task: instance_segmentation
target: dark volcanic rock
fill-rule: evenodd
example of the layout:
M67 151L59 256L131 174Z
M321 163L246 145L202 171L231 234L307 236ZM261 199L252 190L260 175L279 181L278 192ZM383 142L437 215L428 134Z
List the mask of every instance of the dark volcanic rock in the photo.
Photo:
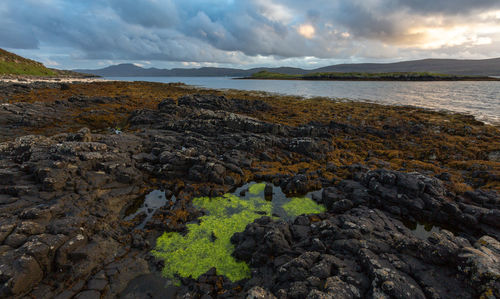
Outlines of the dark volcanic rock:
M447 298L472 298L482 296L499 296L499 243L493 236L498 236L496 209L491 210L468 203L453 203L440 180L417 173L406 173L384 170L360 170L353 180L345 180L323 190L321 200L329 209L328 213L308 218L303 216L290 223L263 217L248 225L244 232L235 234L231 240L235 245L234 256L249 263L252 269L252 279L243 283L243 290L250 295L256 290L268 290L271 296L291 298ZM444 229L431 233L425 238L420 238L399 221L408 217L439 223L453 223L454 233ZM471 226L465 220L467 215L475 219L483 219L484 226ZM485 205L494 201L479 201ZM184 291L193 294L197 291Z
M31 292L41 292L40 282L57 294L65 290L65 286L81 280L88 280L95 271L126 253L126 247L144 251L152 245L141 234L129 235L130 228L122 225L122 211L144 192L148 177L199 182L212 182L218 185L203 192L209 195L217 195L242 182L244 168L249 169L265 149L275 156L287 156L294 140L308 133L304 130L263 122L239 113L251 113L270 109L268 105L261 101L230 100L222 97L196 95L181 98L176 102L168 99L160 103L157 110L139 110L129 119L133 129L138 129L136 133L106 134L94 134L86 127L74 133L64 133L49 137L28 135L0 144L0 227L2 275L3 295L22 295ZM2 104L0 115L2 131L17 136L24 128L42 127L52 123L61 112L97 104L119 104L122 98L90 97L77 96L51 103L28 103ZM190 221L200 215L184 198L190 198L196 190L187 186L174 188L178 201L158 210L146 227L150 229L183 231L185 221ZM291 237L291 233L278 232L266 238L268 244L280 252ZM305 148L312 157L324 151L317 145ZM27 255L30 262L17 267L11 262ZM78 295L106 292L107 288L101 289L92 284L92 289ZM113 281L110 288L111 292L121 292L115 286L120 283ZM307 184L300 187L301 192L318 186ZM50 281L61 281L65 283L50 287ZM25 278L24 268L33 275ZM312 125L309 132L315 131Z
M279 242L260 242L263 233L267 241L269 235L284 235L287 225L281 222L259 220L249 225L243 233L235 235L232 240L236 245L235 256L249 262L253 269L253 277L265 277L265 281L259 281L258 285L268 288L275 295L285 292L287 296L301 298L312 292L316 296L330 296L334 298L356 298L373 297L416 298L437 297L450 298L454 296L473 297L481 291L477 285L473 291L463 282L467 279L458 269L461 260L456 257L462 251L471 253L470 242L445 230L428 240L419 240L400 222L389 217L381 211L360 206L340 215L333 215L320 222L312 222L309 226L308 241L301 237L297 237L285 242L281 237ZM474 265L481 265L479 258L469 257L464 252L464 258ZM480 273L494 273L494 269L483 270L480 266L476 266ZM251 290L256 280L250 280L244 287ZM315 244L314 239L320 240L324 246L321 250ZM273 262L278 259L288 261L284 264ZM284 247L278 249L278 244Z
M16 296L26 294L45 279L67 283L87 277L97 268L119 256L125 231L120 228L120 211L127 205L128 201L141 195L141 188L144 184L131 156L132 152L124 152L113 142L126 143L125 147L132 151L138 151L142 146L139 140L125 134L104 139L100 136L92 135L88 129L83 129L72 135L61 134L52 138L37 136L26 136L18 138L14 141L0 144L0 167L9 173L9 180L0 180L0 196L12 198L0 205L0 238L5 251L0 258L2 269L2 296Z
M190 200L194 195L213 196L220 195L250 179L265 180L281 187L288 194L300 194L324 188L320 196L315 195L313 199L324 204L329 211L315 216L299 216L292 222L279 221L269 217L260 218L232 237L235 257L248 263L252 269L252 278L239 282L231 282L213 269L197 279L183 279L179 295L263 298L454 298L472 297L481 295L498 296L498 281L500 202L497 193L477 189L458 197L448 191L440 179L422 174L369 168L360 164L337 166L329 162L327 156L334 148L332 136L342 131L367 134L379 139L388 135L386 130L333 123L326 125L315 122L296 127L266 122L247 116L271 109L267 103L204 95L193 95L162 101L155 110L144 109L134 112L129 119L129 131L97 134L85 128L48 137L31 135L19 137L25 129L52 125L61 111L86 108L90 105L116 105L123 102L123 98L77 96L49 103L5 103L0 106L0 142L0 161L0 297L17 297L108 298L117 296L138 276L146 277L162 265L148 254L158 233L165 231L185 232L185 223L195 221L203 212L192 207ZM145 225L145 230L134 229L146 214L124 222L125 211L141 205L141 197L151 188L167 189L167 203L155 211ZM442 229L420 239L401 223L401 219L451 226L453 232ZM328 172L345 171L351 174L351 180L333 181L321 176L321 170L308 170L307 162L324 163ZM295 173L279 174L267 165L262 166L262 161L306 165ZM419 126L408 125L409 134L420 134ZM80 117L94 113L101 115L104 111L82 111ZM270 184L264 189L269 199L273 190Z

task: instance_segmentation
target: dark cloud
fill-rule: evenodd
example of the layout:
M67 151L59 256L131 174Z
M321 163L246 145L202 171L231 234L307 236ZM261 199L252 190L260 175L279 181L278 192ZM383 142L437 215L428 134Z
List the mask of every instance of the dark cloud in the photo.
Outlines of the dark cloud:
M250 62L265 56L275 61L281 59L310 56L322 59L337 58L382 58L397 55L421 55L425 50L414 48L428 37L425 31L414 33L411 29L425 26L436 27L464 22L478 24L487 20L477 18L478 13L500 9L500 1L496 0L336 0L301 1L297 0L252 0L248 1L224 0L177 1L171 0L95 0L81 1L59 0L3 0L0 4L0 27L9 29L0 31L0 46L9 48L30 49L45 45L73 49L75 59L152 60L229 63L234 64ZM481 35L467 37L468 51L491 53L498 48L498 34L492 37L492 45L477 48L474 44ZM460 47L447 46L445 53L459 53ZM301 34L299 28L304 25L310 26L308 34ZM494 16L486 22L499 22Z
M500 8L500 1L496 0L396 0L391 2L399 6L405 6L411 8L411 10L422 13L438 14L470 14L480 10L489 9Z
M2 19L4 20L0 20L0 28L4 28L0 32L0 47L5 47L21 49L34 49L38 48L39 42L32 30L28 28L19 26L15 23L9 20Z
M124 21L132 24L136 24L148 27L166 28L171 27L176 24L179 20L175 3L171 0L153 1L122 0L110 0L110 5Z
M334 14L334 20L349 29L350 32L356 36L361 37L387 39L396 36L397 32L398 24L392 21L384 15L378 15L373 11L366 7L365 7L358 3L349 1L340 2Z

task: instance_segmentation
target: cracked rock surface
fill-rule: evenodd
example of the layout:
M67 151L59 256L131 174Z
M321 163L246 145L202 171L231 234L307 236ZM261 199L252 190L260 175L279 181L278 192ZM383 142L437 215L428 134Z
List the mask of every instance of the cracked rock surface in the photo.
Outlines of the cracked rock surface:
M459 194L447 188L447 175L378 168L358 163L339 167L328 163L330 153L339 147L331 138L336 134L370 134L387 139L391 132L364 129L333 123L309 123L297 127L263 121L249 115L269 112L272 108L267 102L234 99L213 95L190 95L161 101L155 109L139 109L129 115L127 129L122 131L93 131L87 128L47 135L19 135L25 128L50 125L60 113L95 103L121 105L127 100L122 97L71 97L51 103L19 103L0 106L1 137L5 142L0 143L0 297L71 298L155 297L162 293L164 281L158 275L163 265L149 254L156 237L165 231L185 232L185 225L203 214L189 203L193 196L217 196L252 180L265 181L280 186L285 193L292 195L322 189L313 199L327 207L323 214L300 216L290 223L263 216L232 237L235 258L248 262L252 270L252 278L238 282L230 282L212 269L197 279L184 278L180 288L170 289L164 294L186 298L231 297L262 298L467 298L500 296L500 200L497 191L477 188ZM143 213L128 221L123 219L142 204L143 196L153 189L164 190L167 200L166 205L155 210L143 229L135 229L146 217ZM428 223L438 228L422 237L409 229L407 222ZM271 170L262 161L278 164L277 168L287 164L304 164L292 174ZM347 173L343 179L331 179L325 171ZM308 170L308 162L324 165L323 170Z

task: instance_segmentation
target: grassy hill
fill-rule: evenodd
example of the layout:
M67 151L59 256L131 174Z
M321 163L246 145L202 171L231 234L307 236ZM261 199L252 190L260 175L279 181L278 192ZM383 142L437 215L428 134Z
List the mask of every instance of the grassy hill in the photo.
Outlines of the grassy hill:
M43 76L58 76L58 72L54 70L45 67L42 63L28 59L22 57L7 51L0 49L0 75L20 75Z
M367 81L449 81L472 80L498 80L483 76L471 76L453 75L425 72L397 72L377 73L355 72L323 72L295 75L284 74L265 71L261 71L253 74L249 77L243 79L265 79L288 80L332 80Z

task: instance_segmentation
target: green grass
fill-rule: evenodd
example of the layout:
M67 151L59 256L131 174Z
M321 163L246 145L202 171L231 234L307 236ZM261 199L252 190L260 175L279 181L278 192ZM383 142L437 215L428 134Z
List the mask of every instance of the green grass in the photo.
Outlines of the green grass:
M229 241L234 233L243 231L248 224L265 215L270 217L275 206L274 202L266 201L263 197L265 183L251 185L249 189L250 198L242 198L234 194L226 194L221 197L212 198L206 197L193 198L193 205L198 208L206 210L207 214L199 218L199 223L190 223L186 225L187 229L187 235L171 232L165 233L157 239L157 244L152 253L155 257L164 260L165 266L161 274L178 284L176 277L191 277L195 279L213 267L217 268L217 274L226 276L232 281L237 281L250 277L250 269L246 263L235 259L231 254L234 250L234 245ZM323 212L325 208L315 203L311 198L292 198L281 206L289 218L293 218L301 214L310 214Z
M247 78L252 79L274 79L297 80L386 80L409 81L443 80L454 80L477 79L487 79L487 77L473 76L460 76L443 74L426 72L399 72L377 73L351 72L344 73L340 72L314 73L302 75L291 75L264 71L260 71Z
M22 57L4 50L0 48L0 75L20 75L43 76L55 76L57 75L56 71L47 68L42 64L38 62L28 59Z
M17 63L0 61L0 75L21 75L44 76L56 76L57 74L53 71L42 66L25 64L21 64Z

